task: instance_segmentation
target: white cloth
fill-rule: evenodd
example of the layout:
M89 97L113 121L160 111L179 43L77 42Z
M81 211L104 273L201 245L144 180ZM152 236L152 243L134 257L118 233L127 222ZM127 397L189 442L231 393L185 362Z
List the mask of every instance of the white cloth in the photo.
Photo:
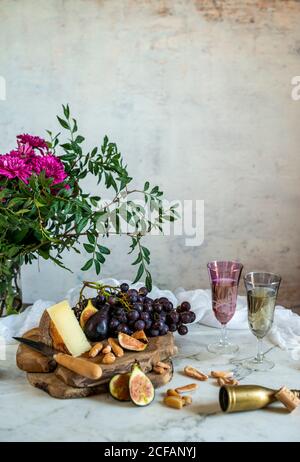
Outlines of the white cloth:
M289 350L293 359L300 359L300 316L281 306L276 306L273 326L268 335L268 339L274 344L285 350ZM154 286L149 296L156 298L164 296L168 298L175 306L185 300L190 302L193 310L196 314L196 318L195 322L212 327L218 327L220 326L213 313L211 306L211 291L199 289L186 291L184 288L179 288L172 292L168 290L162 290ZM50 301L38 300L21 314L0 318L0 337L4 338L7 344L15 342L12 337L21 335L28 330L37 326L43 311L55 302ZM248 329L246 296L238 296L236 313L232 319L228 324L228 329ZM66 296L72 307L76 304L81 286L78 286L68 291ZM101 280L102 283L114 286L119 285L119 281L111 278ZM85 289L85 296L92 296L96 293L91 289ZM130 284L130 281L123 281L129 283L131 287L138 288L143 286L143 283Z

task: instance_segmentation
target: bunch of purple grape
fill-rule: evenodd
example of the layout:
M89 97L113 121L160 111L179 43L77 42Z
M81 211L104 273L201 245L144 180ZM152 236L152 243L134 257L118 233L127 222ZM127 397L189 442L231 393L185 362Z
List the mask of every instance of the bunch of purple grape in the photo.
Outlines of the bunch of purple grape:
M107 301L110 306L109 315L110 313L109 332L112 336L119 332L125 333L129 335L138 330L144 330L148 336L153 337L177 331L180 335L184 335L188 333L188 328L185 324L192 323L196 319L195 313L191 311L190 303L186 301L175 309L171 301L164 297L153 299L148 296L148 292L146 288L142 287L138 290L134 289L130 289L127 283L122 283L120 288L123 298L127 299L131 307L130 311L123 306L119 297L114 295L110 296Z

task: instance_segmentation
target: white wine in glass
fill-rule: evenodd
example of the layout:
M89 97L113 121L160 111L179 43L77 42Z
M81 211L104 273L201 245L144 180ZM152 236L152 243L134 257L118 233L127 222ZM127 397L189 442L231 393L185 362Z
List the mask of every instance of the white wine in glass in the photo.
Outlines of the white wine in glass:
M272 273L262 272L254 272L246 274L244 280L247 292L248 314L248 321L250 329L257 338L258 340L258 349L257 356L250 360L244 362L244 366L252 370L265 371L274 367L274 363L265 358L262 351L262 340L270 330L273 324L275 307L277 295L281 280L280 276Z

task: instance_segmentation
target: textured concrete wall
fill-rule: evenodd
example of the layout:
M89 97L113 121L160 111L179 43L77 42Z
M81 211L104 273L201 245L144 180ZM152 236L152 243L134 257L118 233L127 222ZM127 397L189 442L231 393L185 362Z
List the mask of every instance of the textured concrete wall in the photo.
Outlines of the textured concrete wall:
M146 177L161 185L169 199L205 199L205 243L200 247L185 247L183 238L151 237L148 242L153 251L153 273L155 282L163 287L207 287L206 262L213 258L240 258L247 269L263 269L283 273L282 298L289 303L300 303L300 231L299 218L300 130L300 103L291 100L291 77L300 74L300 2L285 0L246 1L230 0L51 0L0 0L0 74L6 78L7 100L0 102L1 139L0 153L13 147L15 134L22 132L43 133L44 128L55 129L55 117L61 102L69 102L91 147L106 133L117 141L130 166L132 172L142 184ZM24 297L29 301L38 297L59 298L82 277L79 272L83 259L69 254L66 261L74 268L74 274L69 274L48 263L40 262L40 274L36 265L23 271ZM127 239L115 238L111 243L114 252L106 265L105 275L129 278L134 274L126 254Z

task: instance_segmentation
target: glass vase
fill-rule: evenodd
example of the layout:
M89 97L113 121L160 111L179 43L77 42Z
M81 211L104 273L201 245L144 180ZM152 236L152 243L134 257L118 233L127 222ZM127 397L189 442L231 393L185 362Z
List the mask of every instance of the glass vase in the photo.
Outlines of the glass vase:
M0 316L3 316L13 314L20 312L22 305L21 272L21 265L19 259L0 259Z

